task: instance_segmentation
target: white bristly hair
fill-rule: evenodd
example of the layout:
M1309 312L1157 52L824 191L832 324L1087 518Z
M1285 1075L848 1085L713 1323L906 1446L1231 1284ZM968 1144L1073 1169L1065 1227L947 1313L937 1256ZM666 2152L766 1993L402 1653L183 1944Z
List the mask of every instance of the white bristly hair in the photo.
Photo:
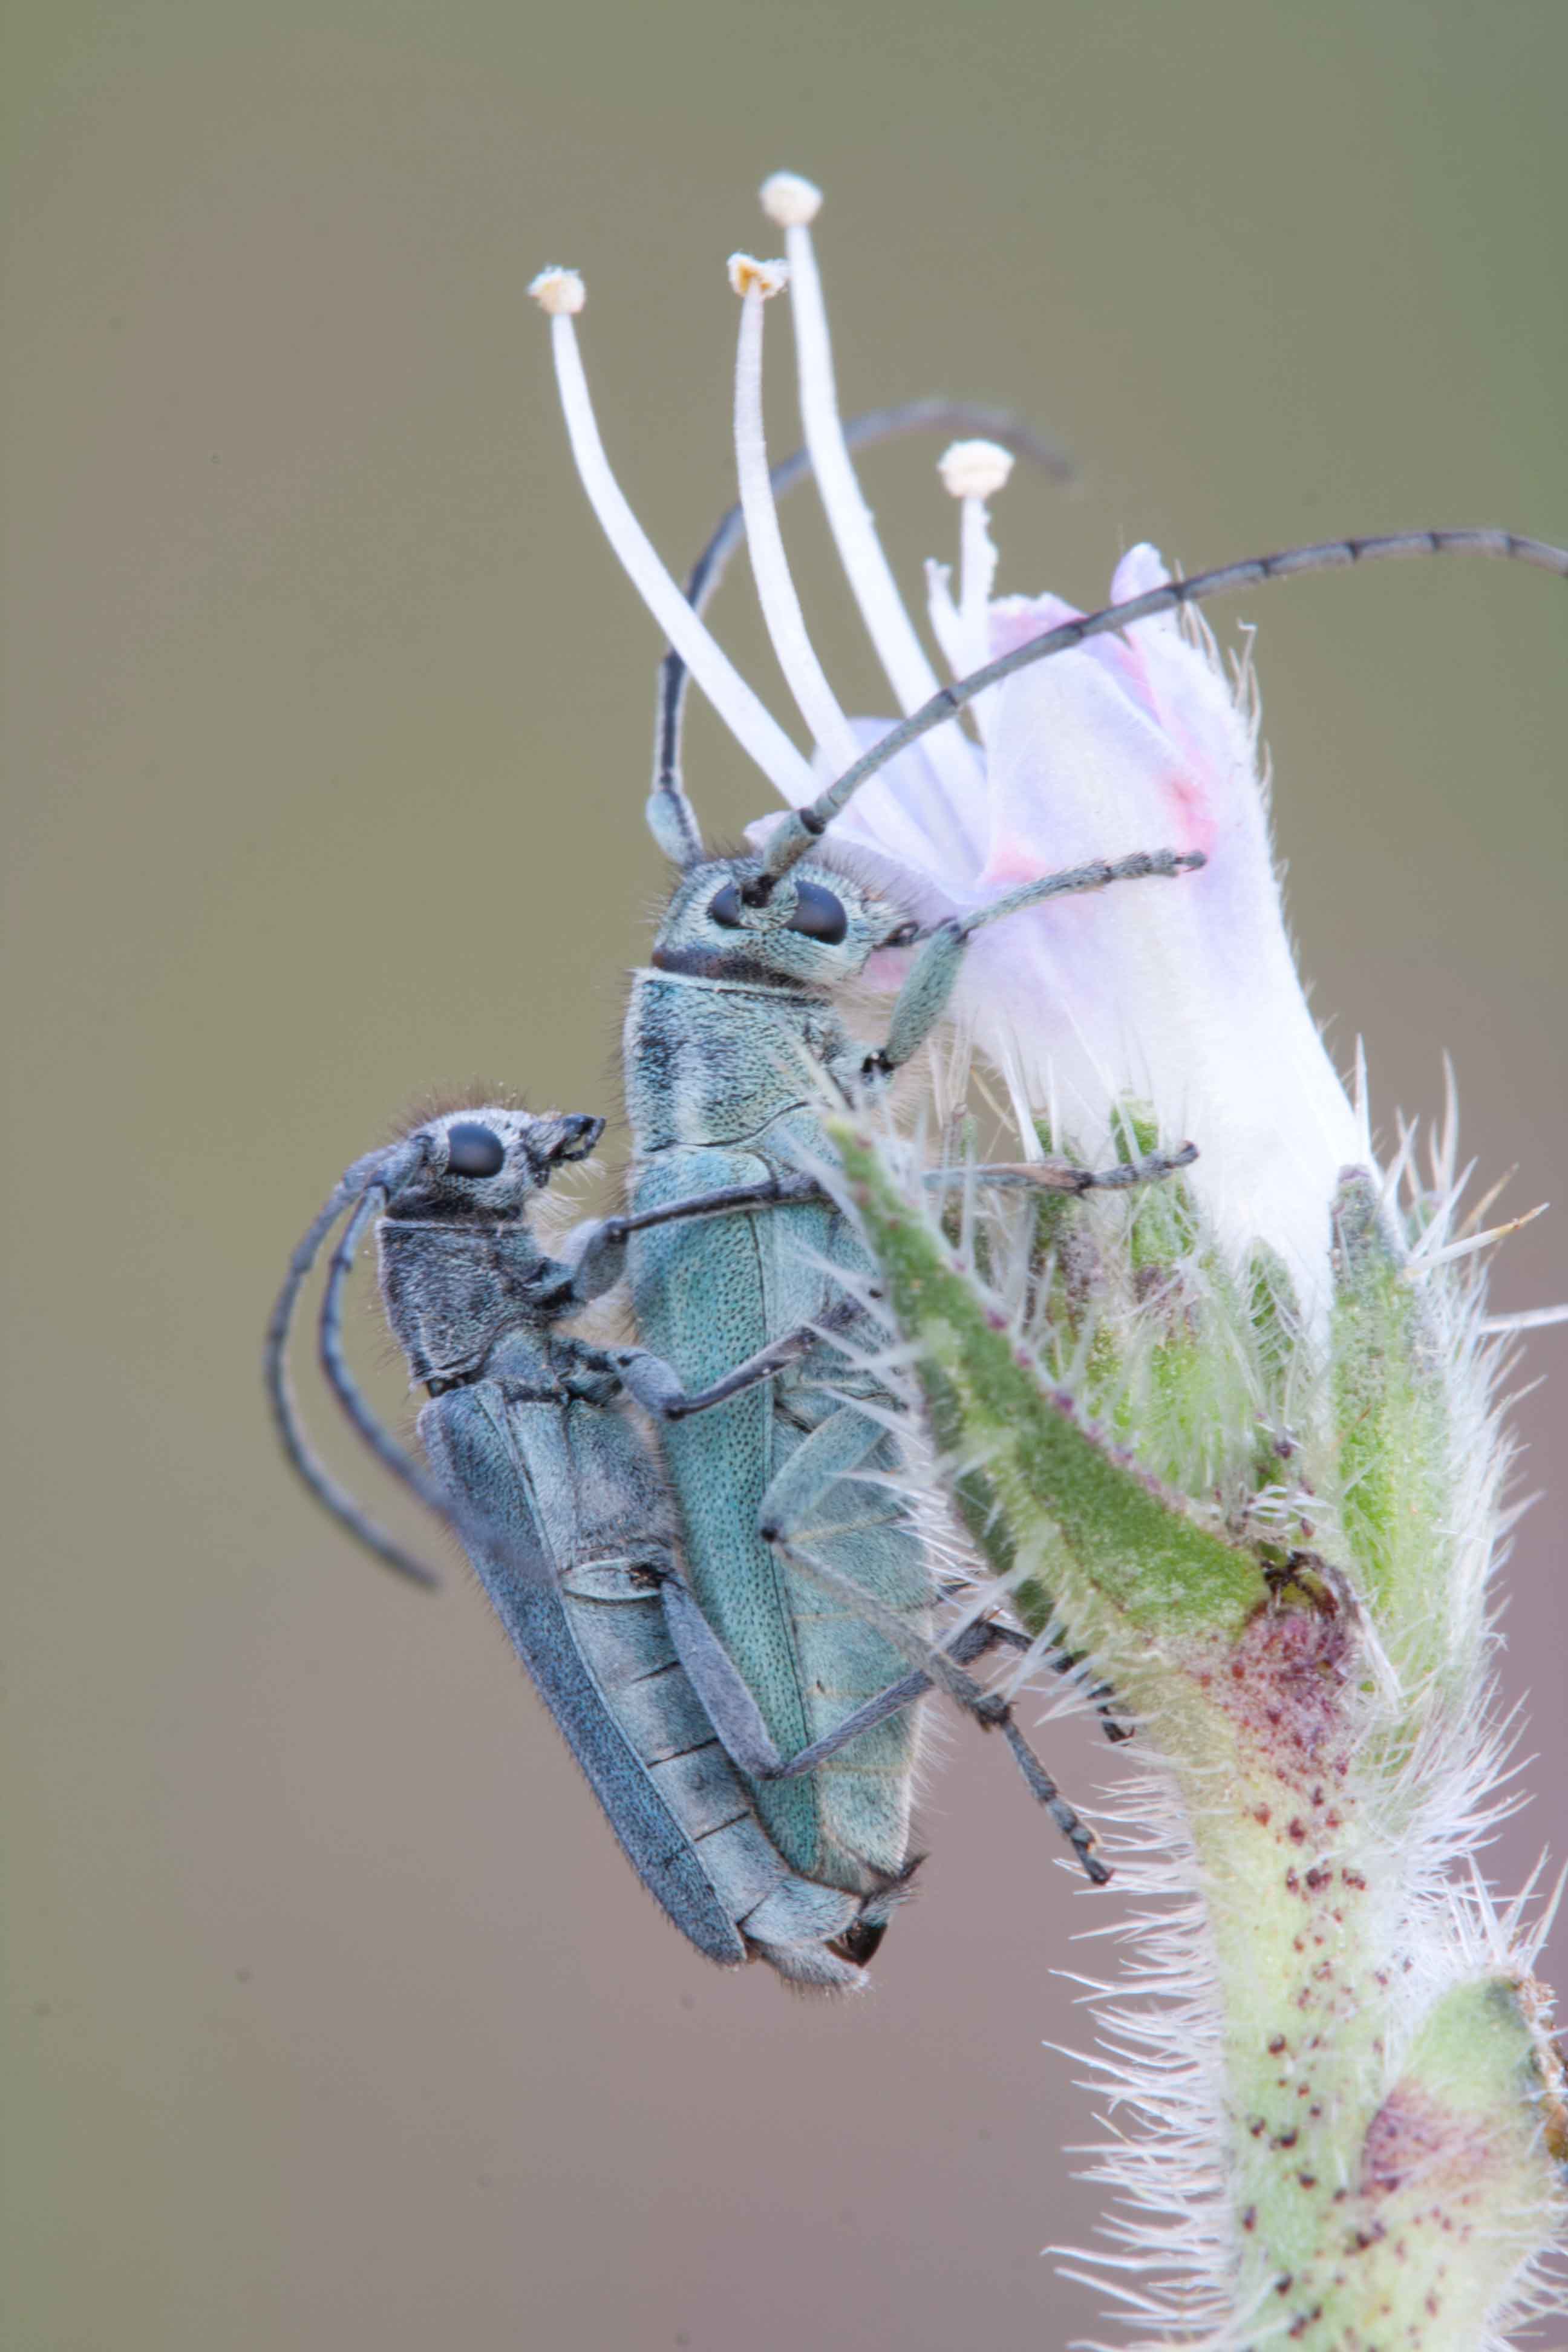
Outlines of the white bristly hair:
M1480 1874L1480 1853L1522 1801L1510 1783L1519 1716L1500 1710L1494 1678L1493 1582L1525 1502L1506 1501L1513 1464L1503 1390L1518 1352L1487 1313L1485 1254L1455 1244L1500 1238L1511 1225L1475 1234L1492 1196L1468 1210L1451 1071L1447 1113L1430 1138L1405 1121L1384 1194L1394 1225L1423 1274L1419 1288L1447 1402L1456 1486L1433 1583L1447 1607L1436 1664L1415 1667L1370 1647L1373 1721L1419 1723L1414 1741L1368 1739L1353 1770L1354 1800L1395 1998L1390 2033L1367 2091L1379 2101L1400 2081L1419 2028L1440 1996L1489 1974L1529 1979L1561 1893L1533 1880L1508 1904L1495 1901ZM1235 2219L1226 2169L1225 2007L1193 1825L1194 1805L1224 1820L1234 1795L1218 1772L1207 1799L1163 1758L1159 1715L1138 1724L1137 1768L1103 1794L1092 1815L1115 1876L1118 1917L1089 1933L1117 1947L1118 1973L1069 1973L1096 2020L1093 2048L1063 2053L1081 2068L1109 2126L1083 2176L1108 2193L1108 2214L1091 2247L1054 2247L1064 2274L1105 2294L1121 2350L1253 2352L1275 2323L1267 2289L1245 2310L1237 2308ZM986 1196L965 1186L945 1247L1050 1389L1081 1393L1094 1347L1092 1328L1058 1345L1040 1318L1027 1195ZM1476 2352L1504 2352L1513 2329L1564 2307L1563 2282L1521 2249L1521 2273ZM1270 1507L1282 1526L1309 1508L1328 1558L1340 1548L1318 1431L1300 1444L1310 1488L1282 1481ZM1096 1661L1085 1661L1066 1690L1047 1668L1062 1638L1059 1627L999 1687L1041 1691L1044 1720L1092 1702ZM931 1159L930 1136L900 1136L888 1124L879 1142L884 1167L908 1176L912 1213L931 1214L920 1173ZM1189 1514L1222 1527L1213 1495L1239 1466L1221 1447L1184 1479ZM867 1368L920 1419L910 1347L892 1339ZM961 1548L966 1617L1008 1599ZM1132 1360L1122 1395L1136 1397L1138 1347L1159 1344L1155 1316L1141 1341L1117 1312L1116 1346ZM982 1454L913 1467L913 1483L935 1471L949 1492L963 1471L985 1468ZM955 1115L963 1099L963 1069L950 1058L939 1091ZM1214 1239L1199 1227L1180 1276L1198 1279ZM1250 1361L1258 1341L1244 1314L1224 1342ZM1265 1427L1275 1414L1258 1367L1252 1404ZM1129 1195L1094 1195L1110 1222L1126 1215ZM1206 1290L1205 1314L1223 1316L1224 1297ZM1118 1432L1138 1458L1139 1432ZM1096 2338L1081 2352L1113 2352Z

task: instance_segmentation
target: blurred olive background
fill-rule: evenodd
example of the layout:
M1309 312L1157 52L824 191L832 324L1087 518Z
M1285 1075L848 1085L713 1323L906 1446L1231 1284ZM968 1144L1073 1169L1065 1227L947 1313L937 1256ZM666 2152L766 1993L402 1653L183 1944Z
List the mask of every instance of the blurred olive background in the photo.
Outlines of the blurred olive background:
M12 1465L8 1476L9 2147L4 2342L17 2352L553 2347L1063 2346L1096 2311L1037 2252L1093 2227L1094 2199L1067 2178L1089 2116L1057 2042L1091 2030L1051 1969L1108 1964L1071 1940L1118 1910L1075 1889L1001 1757L955 1735L923 1808L931 1862L861 2004L826 2008L704 1969L642 1896L464 1574L435 1599L398 1587L323 1523L275 1458L256 1375L259 1332L289 1247L340 1168L428 1090L483 1076L544 1103L615 1112L617 1004L660 881L640 820L656 644L571 478L529 275L552 259L587 273L586 358L616 462L656 541L683 565L729 497L730 249L772 247L752 191L782 164L826 184L822 246L849 406L942 390L1018 403L1080 453L1079 496L1018 478L997 512L1006 585L1100 600L1117 553L1146 535L1190 568L1305 537L1444 520L1566 536L1563 0L1032 0L672 1L666 5L36 0L15 15L4 98L11 180L8 549ZM1341 1062L1366 1032L1380 1121L1435 1105L1453 1050L1471 1144L1521 1207L1563 1188L1564 1051L1563 590L1525 571L1471 563L1304 583L1252 600L1294 925ZM1547 1486L1509 1570L1507 1692L1532 1696L1533 1809L1497 1849L1505 1885L1563 1828L1563 1337L1531 1347L1522 1482ZM873 458L867 476L905 578L953 538L927 447ZM849 700L882 700L808 505L792 521L824 647ZM1506 1307L1568 1297L1563 1213L1512 1243L1496 1276ZM691 782L721 832L767 798L700 714ZM726 639L782 709L741 576L718 610ZM1049 1747L1079 1791L1114 1768L1076 1728ZM795 438L783 317L771 404L775 447Z

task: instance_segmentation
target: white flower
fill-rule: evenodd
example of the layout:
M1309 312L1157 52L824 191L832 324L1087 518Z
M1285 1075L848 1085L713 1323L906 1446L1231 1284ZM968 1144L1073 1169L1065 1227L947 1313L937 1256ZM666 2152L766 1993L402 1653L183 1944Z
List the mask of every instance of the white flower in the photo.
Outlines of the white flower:
M1282 1258L1314 1323L1327 1313L1331 1200L1341 1166L1367 1157L1367 1140L1310 1019L1286 935L1248 693L1226 678L1202 624L1168 614L1018 671L972 706L978 743L955 720L927 734L864 785L832 829L924 919L968 912L1054 870L1142 851L1201 849L1209 862L1200 873L1047 904L977 932L952 1006L1055 1131L1089 1153L1105 1151L1119 1101L1152 1105L1168 1142L1191 1137L1201 1151L1192 1178L1223 1244L1238 1258L1260 1241ZM847 718L813 647L785 559L769 482L761 398L763 302L789 284L805 438L829 526L895 701L906 716L929 699L940 683L900 596L859 490L837 412L827 328L809 226L820 200L807 182L779 174L763 187L763 206L787 236L788 267L732 257L731 280L742 301L735 403L737 464L753 576L781 667L814 743L805 760L735 671L669 578L614 483L595 426L572 325L582 286L570 272L546 273L534 289L551 314L568 426L585 486L621 558L709 698L786 802L799 808L892 723ZM986 500L1006 479L1008 455L989 443L963 442L945 454L942 478L962 507L958 594L943 567L928 567L931 630L955 677L1072 616L1057 597L996 599ZM1138 594L1167 577L1155 550L1139 546L1123 558L1111 583L1112 602Z
M1327 1306L1330 1201L1342 1166L1367 1158L1366 1138L1322 1045L1297 977L1271 856L1253 709L1223 671L1205 632L1172 615L1146 621L1018 672L981 699L983 746L966 792L955 796L913 745L861 790L836 828L930 917L966 912L1048 871L1158 847L1204 851L1207 866L1174 885L1124 887L1028 910L974 935L957 997L984 1050L1016 1076L1026 1100L1083 1150L1105 1150L1113 1105L1129 1097L1153 1107L1166 1139L1194 1139L1202 1155L1191 1177L1223 1243L1238 1256L1262 1240L1283 1258L1314 1321ZM1056 597L990 599L967 628L933 566L931 618L958 676L1074 616ZM1168 576L1155 550L1142 545L1124 557L1110 583L1110 603L1135 597Z

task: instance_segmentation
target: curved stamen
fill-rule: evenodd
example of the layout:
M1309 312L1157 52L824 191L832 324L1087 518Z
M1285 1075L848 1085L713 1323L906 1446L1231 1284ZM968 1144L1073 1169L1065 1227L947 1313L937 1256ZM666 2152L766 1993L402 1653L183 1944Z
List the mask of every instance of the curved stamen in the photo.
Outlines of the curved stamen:
M580 478L599 521L634 585L735 739L786 801L795 804L810 797L816 785L810 766L713 639L663 565L614 478L598 433L572 320L586 299L577 273L553 268L539 274L529 289L550 318L553 359L564 418Z
M908 716L937 689L937 679L902 602L861 491L847 446L838 410L826 307L809 226L821 204L820 191L793 173L775 173L764 184L761 194L766 215L785 230L803 427L827 521L852 591L899 706ZM955 734L935 737L927 752L948 791L969 792L973 786L973 762L963 740Z
M797 808L778 825L764 853L761 880L776 880L799 862L861 785L898 754L1002 680L1041 659L1072 649L1093 637L1121 630L1136 622L1274 580L1368 562L1442 555L1475 555L1522 562L1568 579L1568 548L1496 530L1426 530L1411 532L1310 543L1164 583L1137 597L1061 624L940 691L886 735L807 807Z
M742 299L734 391L734 426L738 481L752 568L766 626L784 676L814 740L837 770L854 761L860 749L811 643L788 564L771 487L762 401L763 306L787 281L784 265L762 263L737 254L729 262L730 283Z

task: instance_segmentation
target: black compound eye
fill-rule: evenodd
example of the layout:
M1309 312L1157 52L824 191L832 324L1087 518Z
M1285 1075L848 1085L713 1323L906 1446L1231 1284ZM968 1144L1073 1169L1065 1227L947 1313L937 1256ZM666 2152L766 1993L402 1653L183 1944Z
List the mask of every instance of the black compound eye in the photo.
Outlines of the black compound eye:
M831 891L808 880L796 885L796 907L787 924L789 929L830 945L841 943L847 936L847 920L844 906Z
M447 1131L447 1173L463 1177L488 1178L498 1174L505 1162L505 1148L500 1137L484 1125L475 1121L464 1121L452 1125Z
M708 911L710 919L723 928L740 928L742 921L741 893L737 885L732 882L721 887L710 903Z

